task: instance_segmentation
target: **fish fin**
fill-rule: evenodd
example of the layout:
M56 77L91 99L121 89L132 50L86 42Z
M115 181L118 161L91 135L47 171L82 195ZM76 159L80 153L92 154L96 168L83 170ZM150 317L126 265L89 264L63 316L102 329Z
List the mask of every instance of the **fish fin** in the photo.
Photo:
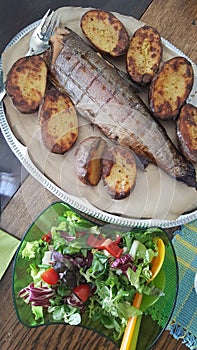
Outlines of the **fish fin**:
M150 159L148 159L148 158L144 156L139 156L139 154L136 158L136 160L137 166L143 170L145 170L147 167L149 163L151 163Z

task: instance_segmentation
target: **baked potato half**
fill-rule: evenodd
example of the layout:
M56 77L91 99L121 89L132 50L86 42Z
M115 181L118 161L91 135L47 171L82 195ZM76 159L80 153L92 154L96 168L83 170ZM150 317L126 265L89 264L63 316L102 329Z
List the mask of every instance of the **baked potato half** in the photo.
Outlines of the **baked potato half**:
M40 56L34 55L32 56L22 57L15 62L11 68L7 76L5 87L7 93L11 98L16 108L22 113L26 114L33 113L38 109L41 102L45 94L47 81L47 68L46 64Z
M129 46L126 57L126 63L127 71L132 80L141 85L149 84L150 82L157 71L158 71L162 57L162 46L161 39L160 35L156 29L150 26L145 25L136 30L133 36L130 40Z
M194 74L192 66L190 62L184 57L179 56L173 58L166 61L158 72L154 77L151 82L149 92L149 98L150 108L154 116L163 120L172 119L176 118L182 105L184 104L192 89L194 78Z
M76 173L81 182L87 185L96 186L99 182L101 178L102 174L102 165L101 161L106 145L106 141L100 137L94 136L90 136L82 141L78 146L76 150L75 155L74 164Z
M107 12L99 9L93 10L88 11L84 13L81 19L81 28L85 36L91 43L96 49L103 53L107 53L113 56L121 56L127 51L129 43L129 37L126 29L119 19L112 14L113 13Z
M136 183L137 173L136 161L130 150L122 146L116 145L111 148L105 151L102 160L103 172L102 176L105 189L110 194L112 198L117 199L122 199L128 197L134 188Z
M182 152L185 156L185 157L191 161L196 162L197 162L197 107L191 104L186 104L181 108L179 116L177 120L177 137L179 146Z
M43 142L45 146L50 152L58 154L63 154L69 150L73 146L76 141L78 137L78 119L76 111L71 99L67 96L54 89L47 92L40 107L39 112L39 119L41 130L41 135Z

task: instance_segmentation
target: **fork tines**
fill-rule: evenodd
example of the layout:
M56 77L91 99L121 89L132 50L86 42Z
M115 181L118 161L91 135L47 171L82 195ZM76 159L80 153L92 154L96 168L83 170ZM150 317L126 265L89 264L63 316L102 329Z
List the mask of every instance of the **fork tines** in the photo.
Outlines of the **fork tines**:
M57 27L59 23L59 18L55 12L50 10L51 9L49 9L44 16L41 22L40 26L41 28L40 35L44 40L48 40L52 34L56 26ZM51 13L49 12L51 11ZM50 16L49 14L50 13Z

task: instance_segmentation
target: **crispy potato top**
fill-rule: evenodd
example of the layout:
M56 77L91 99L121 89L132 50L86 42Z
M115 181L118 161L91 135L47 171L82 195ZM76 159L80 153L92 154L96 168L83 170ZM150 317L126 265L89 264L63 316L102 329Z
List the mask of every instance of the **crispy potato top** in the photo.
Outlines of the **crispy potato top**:
M112 13L101 10L89 10L82 16L81 21L81 26L82 30L86 37L92 44L95 47L101 52L108 53L113 56L118 56L123 55L126 51L128 47L129 41L129 37L127 32L124 26Z
M157 71L158 71L162 56L162 46L161 39L160 35L156 29L149 26L143 26L136 31L130 41L129 48L128 48L126 64L127 64L127 69L128 73L132 79L140 85L144 85L150 82Z
M45 93L47 80L47 67L44 61L40 56L35 55L33 56L23 57L16 61L9 71L6 82L6 91L11 98L14 104L18 110L22 113L31 113L35 112L38 108L40 104Z
M78 120L74 105L69 97L61 93L54 89L48 91L44 99L39 111L39 118L41 127L41 131L42 139L47 149L51 151L52 153L63 154L69 150L73 145L76 141L78 136Z
M184 155L190 160L194 162L197 162L197 109L194 105L190 104L185 104L181 109L180 114L177 121L177 132L178 142L181 150Z
M192 66L190 62L183 57L179 56L171 59L165 62L158 73L156 74L151 83L149 91L149 96L150 106L151 110L156 117L163 119L174 119L178 114L181 107L189 95L191 91L193 85L194 75Z
M102 161L103 167L103 180L104 186L107 192L115 199L123 199L129 196L134 188L136 183L137 173L136 163L135 159L130 150L123 146L115 145L105 151L103 157Z

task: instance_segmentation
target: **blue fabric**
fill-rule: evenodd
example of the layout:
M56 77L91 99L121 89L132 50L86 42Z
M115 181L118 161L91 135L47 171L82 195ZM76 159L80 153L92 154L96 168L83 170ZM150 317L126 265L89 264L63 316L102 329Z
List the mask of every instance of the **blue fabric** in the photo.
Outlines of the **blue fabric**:
M197 272L197 220L193 221L193 222L183 225L180 230L176 231L173 238L172 242L176 253L178 263L179 275L179 288L177 300L175 308L169 324L168 328L173 336L177 339L182 339L182 341L189 349L193 350L197 350L197 295L194 288L194 279Z

